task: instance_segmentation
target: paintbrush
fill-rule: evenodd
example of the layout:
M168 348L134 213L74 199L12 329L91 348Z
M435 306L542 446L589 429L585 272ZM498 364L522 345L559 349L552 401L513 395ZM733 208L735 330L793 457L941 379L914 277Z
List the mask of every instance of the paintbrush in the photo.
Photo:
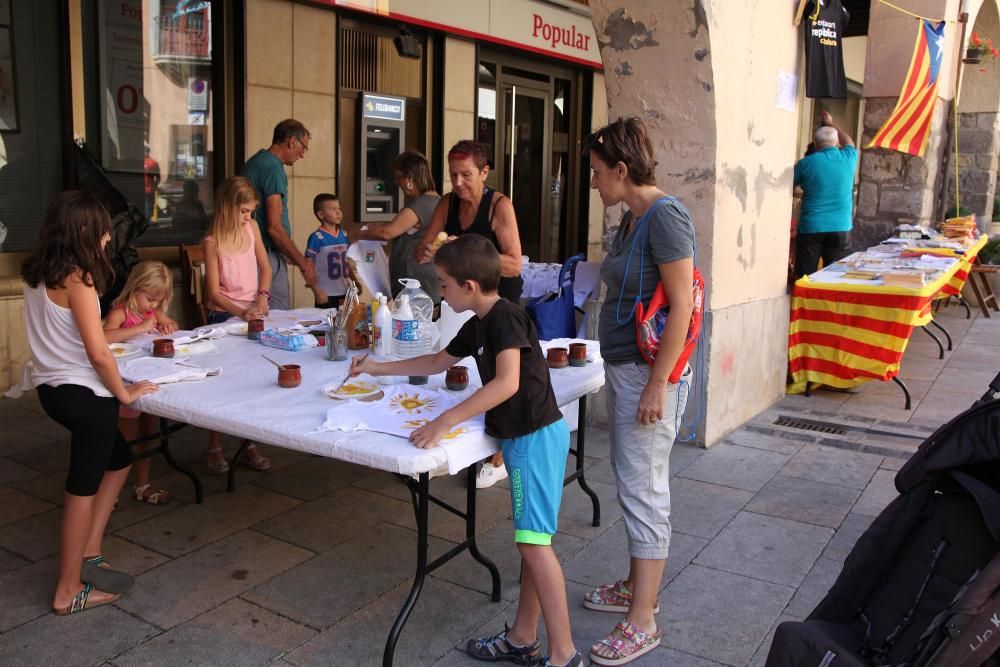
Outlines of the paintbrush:
M339 383L335 389L328 393L335 395L352 377L350 370L346 377ZM364 354L361 358L361 363L367 358L368 354Z

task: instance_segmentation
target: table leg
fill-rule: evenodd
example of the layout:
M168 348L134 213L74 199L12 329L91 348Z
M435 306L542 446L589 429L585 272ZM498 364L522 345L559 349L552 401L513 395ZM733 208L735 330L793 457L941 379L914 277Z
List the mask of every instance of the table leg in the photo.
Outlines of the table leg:
M407 476L406 483L413 499L418 537L417 569L410 592L394 623L386 642L383 655L383 666L388 667L393 664L395 645L420 595L426 576L467 549L475 560L485 566L490 573L492 583L491 600L499 603L501 599L501 583L499 570L493 562L479 551L476 539L476 510L477 490L475 486L476 465L467 467L468 486L466 499L467 505L464 512L429 494L429 473L421 473L416 481ZM466 524L466 539L428 564L427 557L429 522L429 506L431 502L464 520Z
M959 304L962 305L966 312L966 319L971 319L971 309L969 304L960 293L957 297Z
M575 471L564 479L564 486L577 480L582 490L591 498L593 509L592 525L596 527L600 526L601 515L599 498L586 481L585 476L584 464L585 450L586 396L579 398L578 425L576 449L571 448L570 453L574 454L576 461Z
M231 493L235 492L235 479L237 463L242 456L251 444L251 440L247 439L243 439L234 456L229 462L227 477L227 492Z
M897 377L899 376L895 376L891 379L898 385L899 385L904 393L905 399L905 408L903 409L910 410L911 408L911 396L909 392L908 388L902 380Z
M429 512L429 495L428 488L429 474L425 472L419 475L417 494L418 498L417 517L417 567L413 583L408 596L393 625L385 644L383 655L383 667L392 667L394 658L395 647L401 632L411 613L422 590L427 571L428 526Z
M945 327L944 327L935 320L932 319L929 323L938 329L945 335L947 343L947 351L953 351L953 343L949 333Z
M486 567L490 574L492 584L491 599L495 604L501 601L501 583L499 571L495 563L480 553L476 539L476 511L477 489L475 484L476 478L476 465L470 465L467 470L467 492L466 527L466 540L469 544L470 555L478 562Z
M160 449L167 463L176 470L190 479L194 486L196 503L200 505L203 501L203 489L200 480L196 474L186 467L179 464L174 458L169 446L169 435L172 431L166 418L160 417Z
M943 359L945 350L943 345L939 338L932 332L928 330L926 326L921 326L920 329L924 331L928 335L936 342L939 348L939 359Z

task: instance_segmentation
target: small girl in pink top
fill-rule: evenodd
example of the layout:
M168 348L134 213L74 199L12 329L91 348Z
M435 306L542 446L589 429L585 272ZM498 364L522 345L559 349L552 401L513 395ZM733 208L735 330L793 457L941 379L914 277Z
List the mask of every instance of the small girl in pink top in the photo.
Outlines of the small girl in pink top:
M170 333L177 330L177 323L165 314L172 295L172 277L168 269L163 263L155 261L142 261L134 267L104 323L105 336L109 343L118 343L144 333L155 331ZM127 442L157 431L156 417L141 412L129 406L121 405L119 409L119 428ZM169 493L164 489L155 490L151 488L150 479L151 459L140 459L133 463L135 500L155 505L163 504L169 500ZM148 449L152 443L136 446L137 451Z
M231 177L222 184L217 194L214 216L208 232L202 241L206 273L205 289L209 306L208 323L213 324L225 321L233 316L246 320L265 317L268 313L272 272L258 226L252 218L259 198L251 182L244 177ZM221 475L229 470L220 445L217 432L210 432L209 447L206 452L209 472ZM270 469L270 461L260 454L253 444L246 449L247 462L252 469L262 471Z

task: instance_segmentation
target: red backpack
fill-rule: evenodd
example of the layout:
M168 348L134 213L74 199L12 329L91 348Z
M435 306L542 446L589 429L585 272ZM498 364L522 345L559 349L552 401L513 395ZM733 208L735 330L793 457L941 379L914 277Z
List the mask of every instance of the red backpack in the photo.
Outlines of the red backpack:
M653 365L660 346L663 329L669 312L669 303L662 282L660 280L649 303L646 307L638 297L633 308L636 325L636 339L641 355L648 364ZM693 280L692 284L694 305L684 344L677 361L668 378L669 383L678 384L687 364L697 345L701 330L704 306L704 280L696 266L693 270ZM637 222L638 227L626 267L626 276L640 231L647 233L646 225L649 214L667 202L676 201L673 197L664 197L656 201ZM641 277L643 272L645 237L640 252L640 295L642 291ZM619 324L625 323L618 316Z
M659 282L648 306L644 308L641 300L636 303L636 337L639 350L647 363L653 365L660 346L663 329L669 310L669 303L662 282ZM699 270L694 267L692 284L694 305L684 344L677 361L668 378L670 384L677 384L687 364L697 345L701 331L704 301L704 280Z

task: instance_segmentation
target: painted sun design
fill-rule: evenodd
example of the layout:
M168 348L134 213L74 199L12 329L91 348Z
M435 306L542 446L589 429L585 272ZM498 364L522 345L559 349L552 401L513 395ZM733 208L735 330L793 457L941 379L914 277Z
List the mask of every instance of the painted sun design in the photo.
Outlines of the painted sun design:
M432 412L436 406L436 402L435 398L415 393L413 394L401 393L391 398L389 404L390 408L400 411L404 411L410 415L416 415L428 412Z
M402 423L402 428L410 430L415 430L424 426L431 422L429 419L417 419L409 420ZM469 432L468 427L458 427L451 430L444 436L443 440L451 440L459 437Z

